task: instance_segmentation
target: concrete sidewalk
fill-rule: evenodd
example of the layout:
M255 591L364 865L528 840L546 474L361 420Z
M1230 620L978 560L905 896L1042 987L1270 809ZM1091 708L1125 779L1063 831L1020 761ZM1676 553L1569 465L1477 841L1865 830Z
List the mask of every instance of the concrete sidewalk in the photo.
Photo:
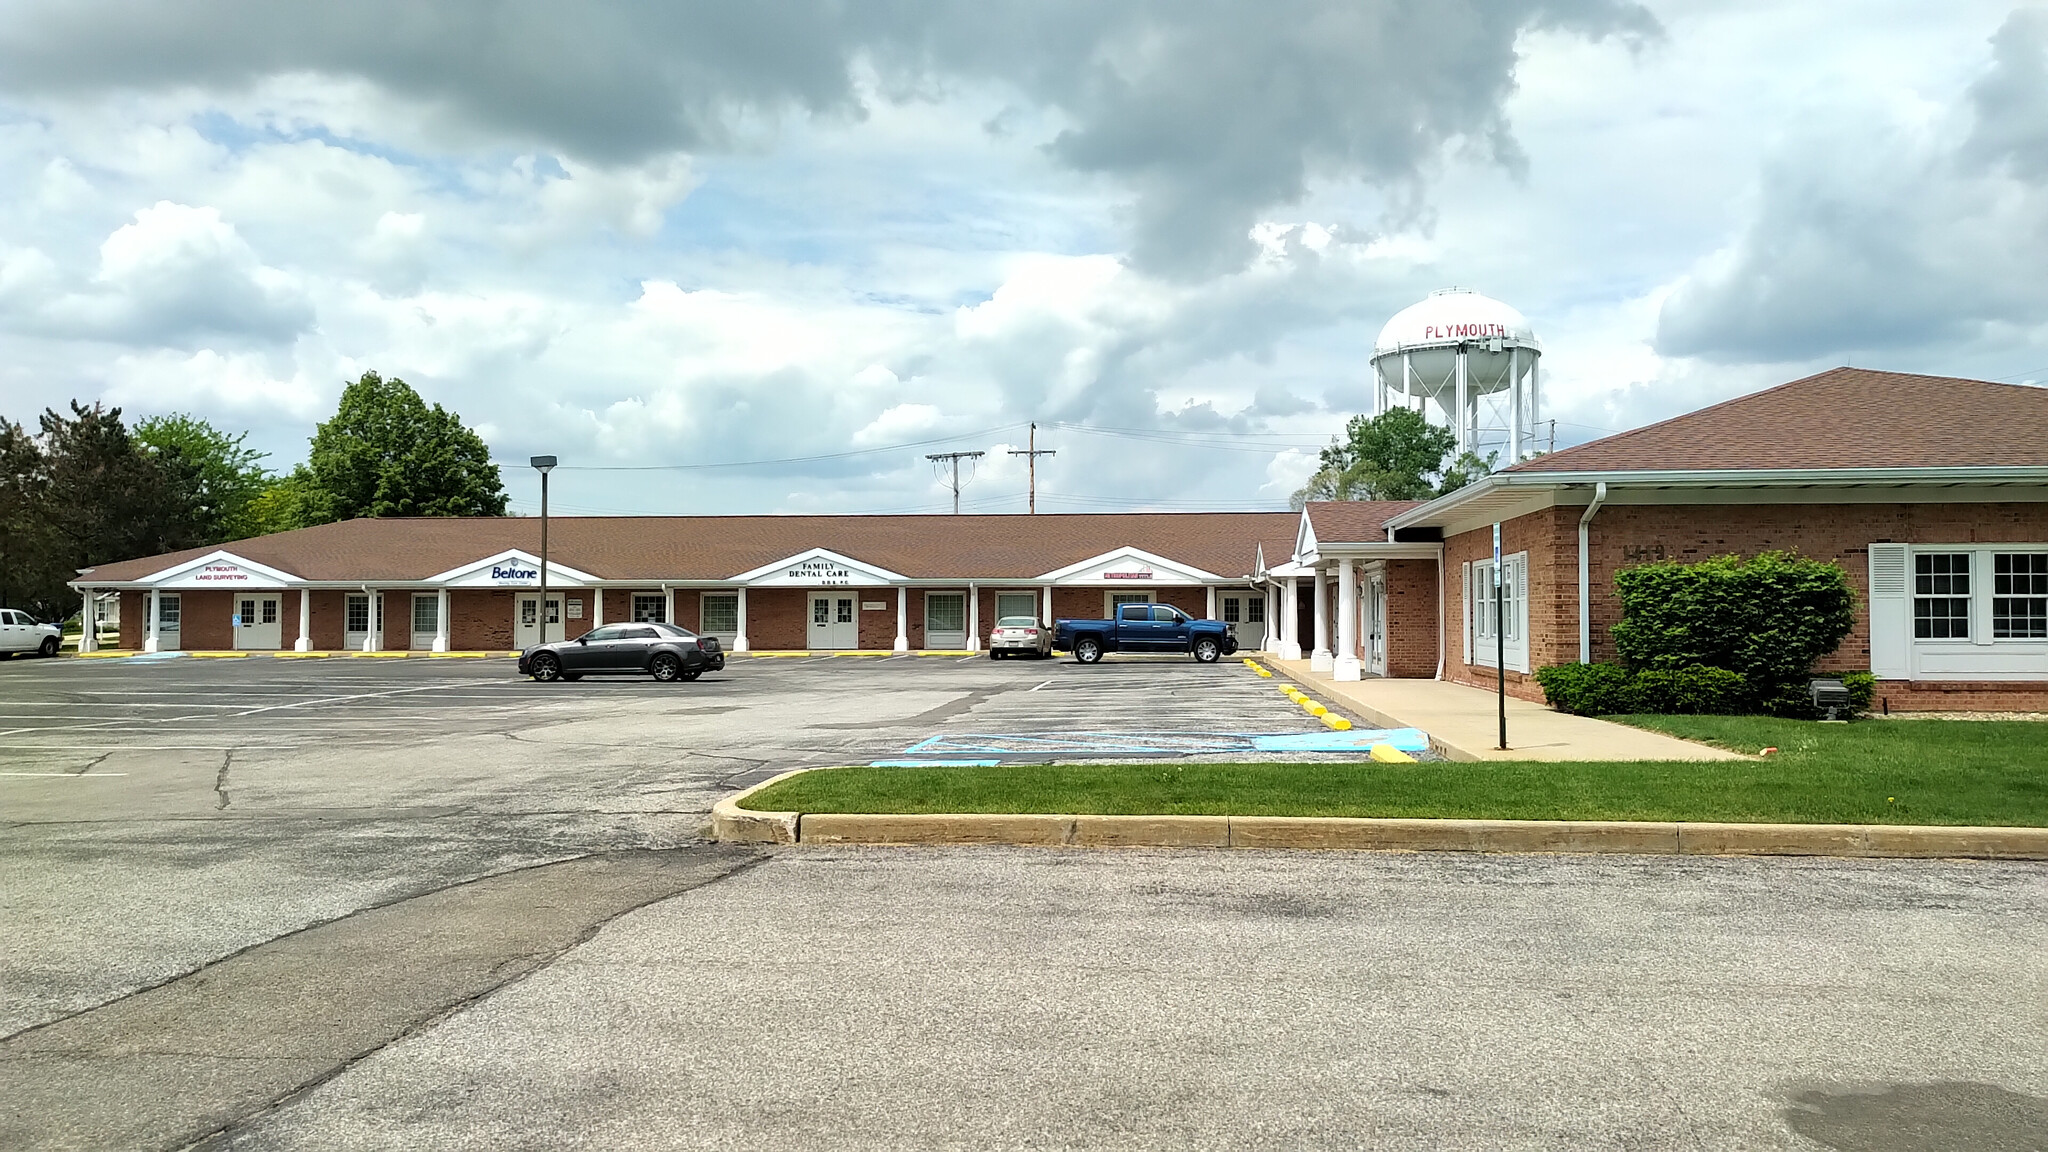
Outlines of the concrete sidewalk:
M1383 727L1417 727L1429 735L1433 748L1448 759L1464 761L1497 760L1586 761L1611 760L1741 760L1735 753L1641 729L1561 712L1511 696L1506 701L1510 750L1498 751L1498 704L1494 693L1458 684L1423 679L1369 679L1342 683L1309 670L1309 661L1257 656L1258 661L1297 681L1332 705Z

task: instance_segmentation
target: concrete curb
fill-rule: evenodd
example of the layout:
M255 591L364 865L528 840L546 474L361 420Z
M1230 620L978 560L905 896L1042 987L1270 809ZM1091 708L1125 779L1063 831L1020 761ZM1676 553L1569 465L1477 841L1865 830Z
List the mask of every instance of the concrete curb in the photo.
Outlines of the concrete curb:
M2048 860L2048 828L1937 826L1765 824L1686 822L1465 820L1455 819L1043 814L880 814L773 812L742 809L738 803L755 792L810 769L795 770L774 777L713 805L712 838L724 841L761 844L972 845L1108 848L1213 848L1729 856L1740 855Z

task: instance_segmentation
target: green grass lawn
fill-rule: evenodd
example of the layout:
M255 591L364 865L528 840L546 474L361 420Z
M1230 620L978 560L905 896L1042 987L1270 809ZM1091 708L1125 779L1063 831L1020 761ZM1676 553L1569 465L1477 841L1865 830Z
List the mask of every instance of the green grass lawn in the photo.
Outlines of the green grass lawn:
M1669 762L1330 764L1021 765L996 767L850 768L808 773L749 797L748 809L877 813L1012 812L1079 814L1192 814L2002 825L2048 825L2048 725L2024 722L1909 720L1830 725L1759 717L1626 717L1626 722L1750 753L1775 745L1781 753L1757 761Z

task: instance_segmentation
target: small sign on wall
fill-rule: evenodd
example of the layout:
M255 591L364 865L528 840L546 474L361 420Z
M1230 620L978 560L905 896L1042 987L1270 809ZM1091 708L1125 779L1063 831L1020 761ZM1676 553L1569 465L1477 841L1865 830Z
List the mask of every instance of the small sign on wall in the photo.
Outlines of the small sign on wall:
M886 609L887 605L885 601L863 601L861 605L863 611L882 611Z
M583 600L579 598L568 598L566 602L567 618L572 619L581 619L583 615Z

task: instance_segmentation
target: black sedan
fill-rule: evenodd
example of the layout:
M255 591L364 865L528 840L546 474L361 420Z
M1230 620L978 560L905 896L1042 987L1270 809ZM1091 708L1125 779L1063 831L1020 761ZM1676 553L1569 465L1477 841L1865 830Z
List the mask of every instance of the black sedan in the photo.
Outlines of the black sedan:
M646 622L601 626L575 639L548 643L525 649L518 658L518 672L540 681L576 680L585 675L626 674L649 674L659 681L694 680L706 671L723 669L725 658L718 640L666 623Z

